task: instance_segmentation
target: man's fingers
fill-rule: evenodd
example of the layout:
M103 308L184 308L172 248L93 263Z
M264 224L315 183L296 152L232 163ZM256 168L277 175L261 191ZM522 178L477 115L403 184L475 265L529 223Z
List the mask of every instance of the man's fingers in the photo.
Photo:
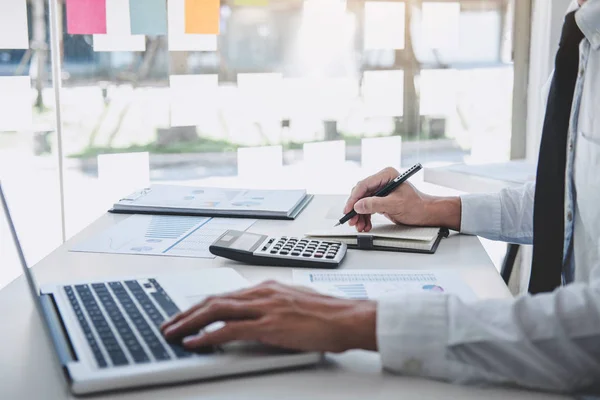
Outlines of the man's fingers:
M363 198L372 194L391 180L397 177L399 173L393 168L386 168L381 171L359 182L353 189L344 209L344 214L352 211L356 202Z
M366 226L364 230L364 232L370 232L372 228L372 222L370 218L369 218L367 222Z
M195 336L186 337L183 341L184 347L191 350L208 346L213 346L225 344L232 341L242 340L247 341L256 341L260 338L262 326L261 322L257 320L253 320L249 321L232 321L227 323L223 328L210 332L205 332Z
M216 299L231 300L249 300L261 298L269 294L269 290L265 290L265 284L261 285L258 285L232 292L223 294L217 297L213 296L208 297L199 303L189 308L189 309L174 316L169 320L163 323L160 328L163 331L170 326L187 317L205 306L209 303L218 300Z
M358 201L354 207L357 213L362 214L366 214L383 213L388 211L386 205L387 203L386 198L378 197L368 197Z
M163 333L167 339L174 339L184 337L196 333L201 329L217 321L226 321L240 319L255 319L262 315L261 309L264 304L258 304L258 301L244 301L224 299L217 299L196 310L192 313L164 329Z

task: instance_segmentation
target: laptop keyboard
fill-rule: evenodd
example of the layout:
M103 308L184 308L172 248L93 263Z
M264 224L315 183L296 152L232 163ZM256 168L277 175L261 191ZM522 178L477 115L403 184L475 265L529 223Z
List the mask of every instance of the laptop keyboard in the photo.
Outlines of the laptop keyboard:
M109 367L101 348L101 342L113 366L129 365L130 361L136 364L168 360L173 358L168 348L176 358L185 358L193 355L177 344L167 344L159 338L160 334L157 328L165 321L164 315L171 317L180 311L155 279L151 279L144 286L156 290L150 294L163 311L160 311L139 282L135 280L121 282L99 283L88 285L65 286L64 289L99 367L104 368ZM100 344L95 338L99 338Z

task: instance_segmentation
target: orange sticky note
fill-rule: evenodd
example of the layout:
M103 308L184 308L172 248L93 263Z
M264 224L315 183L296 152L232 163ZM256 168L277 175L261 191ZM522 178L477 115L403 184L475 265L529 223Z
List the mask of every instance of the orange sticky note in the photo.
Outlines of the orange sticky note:
M185 0L185 34L219 34L220 10L220 0Z

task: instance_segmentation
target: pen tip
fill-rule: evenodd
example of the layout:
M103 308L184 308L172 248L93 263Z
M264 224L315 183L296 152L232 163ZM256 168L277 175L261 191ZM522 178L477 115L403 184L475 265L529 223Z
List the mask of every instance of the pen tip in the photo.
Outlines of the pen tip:
M340 226L340 223L339 222L335 224L334 227Z

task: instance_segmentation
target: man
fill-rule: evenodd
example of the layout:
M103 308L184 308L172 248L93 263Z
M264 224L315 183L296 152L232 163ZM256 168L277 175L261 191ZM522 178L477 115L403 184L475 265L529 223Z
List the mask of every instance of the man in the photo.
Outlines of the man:
M371 229L370 214L382 213L394 222L416 225L442 226L490 238L520 243L534 243L530 295L508 300L487 300L466 304L453 295L412 294L377 302L336 299L302 289L270 282L232 294L210 298L166 323L162 330L168 339L182 340L186 347L192 348L238 340L253 340L293 349L338 352L353 349L380 351L385 368L399 373L417 375L463 383L502 383L555 391L574 391L600 387L600 113L596 111L600 104L600 0L576 1L565 20L546 112L536 184L489 195L469 195L453 198L438 198L421 193L408 183L386 198L367 197L398 174L392 169L387 169L359 183L352 192L344 211L356 210L360 215L349 222L360 231ZM217 331L197 334L199 330L215 321L226 321L224 327Z

